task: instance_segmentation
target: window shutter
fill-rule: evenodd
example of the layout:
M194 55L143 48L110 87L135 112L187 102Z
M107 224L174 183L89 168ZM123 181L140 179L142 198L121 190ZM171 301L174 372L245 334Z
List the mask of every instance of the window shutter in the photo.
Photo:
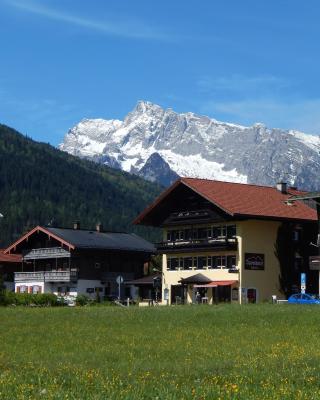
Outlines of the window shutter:
M28 291L31 295L33 292L33 287L31 286L27 289L30 289Z
M20 286L17 286L16 288L16 292L19 293L20 293Z

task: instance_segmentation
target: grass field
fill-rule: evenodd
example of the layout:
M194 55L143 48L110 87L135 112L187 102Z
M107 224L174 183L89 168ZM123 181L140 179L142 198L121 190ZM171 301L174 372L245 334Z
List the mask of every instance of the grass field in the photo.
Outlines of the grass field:
M236 306L232 305L159 307L151 309L119 309L115 307L62 308L0 308L0 399L190 399L320 399L320 307L314 306L267 305Z

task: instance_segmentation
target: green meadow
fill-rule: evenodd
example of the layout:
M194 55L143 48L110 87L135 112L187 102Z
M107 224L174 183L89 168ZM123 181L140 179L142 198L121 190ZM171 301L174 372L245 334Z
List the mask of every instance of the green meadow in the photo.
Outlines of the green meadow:
M101 306L69 308L33 308L21 307L0 309L0 399L196 399L320 399L320 308L316 306L264 305L233 306L228 304L215 306L184 306L145 308L132 307L128 309Z

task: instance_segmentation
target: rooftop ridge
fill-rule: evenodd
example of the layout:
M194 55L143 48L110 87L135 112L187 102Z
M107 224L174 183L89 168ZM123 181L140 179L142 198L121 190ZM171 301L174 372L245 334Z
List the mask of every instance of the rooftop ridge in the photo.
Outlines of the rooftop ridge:
M246 183L237 182L225 181L214 179L203 178L189 177L181 177L180 180L183 181L184 179L191 180L197 180L211 182L217 182L227 184L237 185L248 186L257 187L274 189L277 190L275 186L263 185L260 184ZM301 192L306 192L305 190L297 188L297 187L292 185L288 185L288 189Z
M46 229L58 229L69 230L74 232L77 231L91 232L102 233L112 233L127 234L131 235L132 233L127 232L123 231L119 231L103 230L102 232L98 232L95 228L90 229L88 228L75 229L71 227L51 226L45 225L41 226Z
M267 188L276 189L275 186L263 185L248 183L235 182L225 181L221 180L204 178L188 177L182 177L181 180L187 179L190 180L198 180L212 182L217 182L227 184L238 185L245 186L262 187Z

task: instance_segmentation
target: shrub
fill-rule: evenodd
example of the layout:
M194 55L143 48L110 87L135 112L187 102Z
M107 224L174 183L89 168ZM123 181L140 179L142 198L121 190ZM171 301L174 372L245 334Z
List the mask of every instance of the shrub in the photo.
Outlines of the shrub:
M0 301L0 305L8 306L9 305L19 305L28 306L32 305L41 306L54 306L58 305L57 298L54 294L50 294L46 293L40 294L16 293L9 291L5 290L1 292Z
M90 300L89 297L83 294L82 295L78 295L76 298L76 305L80 306L84 306L88 304L89 304Z

